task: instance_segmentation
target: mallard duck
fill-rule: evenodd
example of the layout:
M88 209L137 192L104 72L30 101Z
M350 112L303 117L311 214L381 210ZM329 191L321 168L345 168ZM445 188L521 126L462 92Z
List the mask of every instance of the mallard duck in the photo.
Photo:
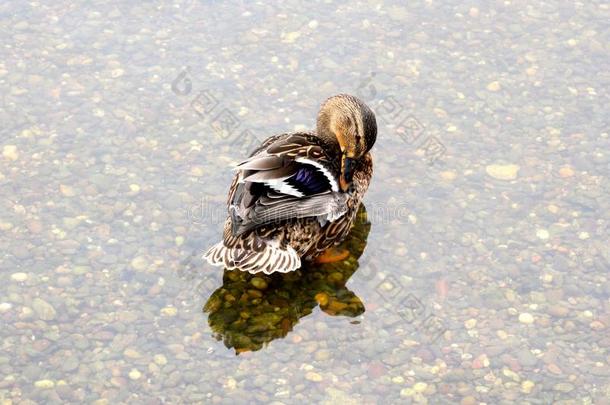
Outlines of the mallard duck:
M316 259L325 262L344 259L350 252L322 254L344 239L349 232L364 194L368 188L372 175L372 159L370 151L376 140L377 128L374 112L363 102L352 95L339 94L328 99L322 104L317 117L316 132L300 132L281 134L268 138L245 160L239 164L228 194L228 217L224 226L223 241L211 247L203 256L211 264L253 273L291 272L301 267L302 260L309 261Z

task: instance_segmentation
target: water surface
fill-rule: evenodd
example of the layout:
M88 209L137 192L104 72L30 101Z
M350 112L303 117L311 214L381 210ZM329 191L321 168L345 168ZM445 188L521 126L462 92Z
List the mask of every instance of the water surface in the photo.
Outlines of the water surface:
M609 168L609 6L602 2L517 1L467 2L329 1L304 4L290 0L274 5L251 2L182 1L135 4L97 0L88 2L3 2L0 6L0 151L0 338L0 402L5 403L410 403L605 403L610 394ZM244 292L244 281L201 262L201 252L220 238L231 169L260 140L275 133L312 128L319 103L339 91L360 95L377 113L380 134L374 149L375 175L365 201L370 227L363 252L356 252L341 271L314 269L315 278L298 290L272 283L271 315L258 318L279 328L249 330L265 337L252 347L223 337L218 325L236 316L214 317L202 308L224 286Z

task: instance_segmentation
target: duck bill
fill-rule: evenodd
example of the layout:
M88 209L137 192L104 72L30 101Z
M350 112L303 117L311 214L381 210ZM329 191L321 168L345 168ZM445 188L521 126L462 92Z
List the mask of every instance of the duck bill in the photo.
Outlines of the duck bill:
M341 175L339 179L339 184L342 191L345 192L349 189L350 183L346 181L343 175Z
M339 181L342 191L346 192L349 188L352 182L353 178L353 171L354 161L352 158L344 157L342 161L342 166L341 175Z

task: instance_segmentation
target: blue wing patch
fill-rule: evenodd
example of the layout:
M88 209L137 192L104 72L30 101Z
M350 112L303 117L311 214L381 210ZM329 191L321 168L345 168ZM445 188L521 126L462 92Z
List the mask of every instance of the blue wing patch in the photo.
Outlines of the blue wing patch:
M326 176L313 166L309 165L300 165L296 173L292 176L286 179L285 182L289 184L302 193L307 196L320 193L331 190L331 186Z

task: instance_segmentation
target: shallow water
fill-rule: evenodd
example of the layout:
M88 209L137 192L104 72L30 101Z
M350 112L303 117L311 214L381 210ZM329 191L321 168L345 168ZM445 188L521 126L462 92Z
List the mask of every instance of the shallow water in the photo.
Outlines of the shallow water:
M0 85L2 90L0 116L0 337L0 403L269 403L514 403L605 403L610 394L609 168L609 6L601 2L415 2L406 6L396 1L259 4L248 2L165 2L128 5L97 0L84 3L3 2L0 6ZM375 174L365 201L370 227L366 246L357 263L354 255L340 270L313 269L321 276L295 289L276 280L266 288L278 297L269 307L246 307L241 311L280 311L257 319L280 328L249 330L264 337L244 351L242 341L223 337L217 322L234 318L208 315L216 304L205 305L223 285L223 272L200 261L202 251L220 238L231 165L241 160L257 141L275 133L312 127L319 102L340 91L358 95L376 110L380 134L374 149ZM224 286L243 292L244 282L226 274Z

